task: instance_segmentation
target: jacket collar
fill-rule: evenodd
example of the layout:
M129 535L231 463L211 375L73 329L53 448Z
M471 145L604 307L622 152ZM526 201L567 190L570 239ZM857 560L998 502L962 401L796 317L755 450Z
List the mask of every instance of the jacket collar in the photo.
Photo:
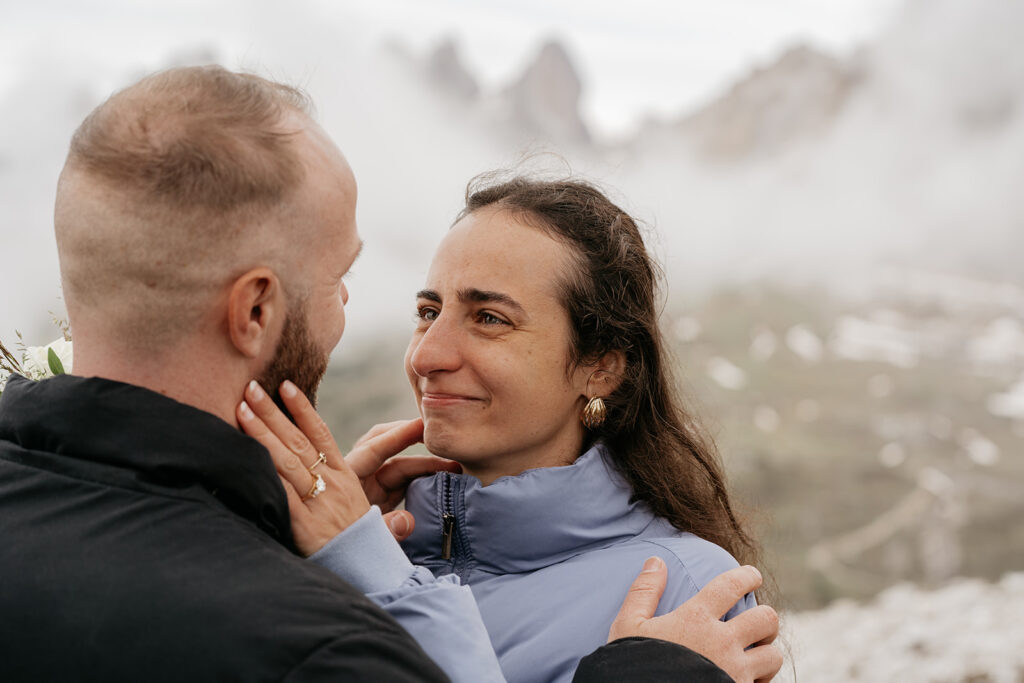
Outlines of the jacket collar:
M286 497L266 448L216 416L141 387L105 379L64 375L36 382L12 374L0 398L0 440L11 442L26 450L54 454L82 461L100 463L133 472L139 484L171 487L180 490L198 484L236 514L251 521L289 548L294 549Z
M602 547L639 535L655 518L644 503L631 501L631 489L614 467L607 449L599 442L569 466L529 470L517 476L503 477L484 488L475 477L445 473L414 481L408 490L406 506L416 519L415 531L403 546L414 562L436 565L441 558L442 516L447 512L455 516L455 537L452 560L458 573L464 565L495 573L530 571L563 561L582 552Z

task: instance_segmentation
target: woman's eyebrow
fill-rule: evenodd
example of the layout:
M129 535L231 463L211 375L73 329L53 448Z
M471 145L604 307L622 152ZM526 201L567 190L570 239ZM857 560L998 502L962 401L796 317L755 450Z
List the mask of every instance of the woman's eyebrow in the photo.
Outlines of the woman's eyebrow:
M523 307L509 295L503 293L472 288L459 290L458 295L460 300L466 302L482 303L493 302L503 304L521 313L525 313Z
M458 295L459 300L464 302L483 303L494 302L506 305L520 313L525 314L524 308L515 300L510 296L504 293L473 288L459 290ZM439 293L434 290L426 289L417 292L416 299L424 299L438 303L442 303L442 299Z

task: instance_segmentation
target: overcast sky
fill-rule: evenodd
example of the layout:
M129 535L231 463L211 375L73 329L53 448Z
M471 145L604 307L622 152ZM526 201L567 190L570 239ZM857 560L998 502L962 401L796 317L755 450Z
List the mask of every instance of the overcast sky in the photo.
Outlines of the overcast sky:
M423 52L447 35L456 36L472 71L488 86L495 87L513 77L543 39L554 36L564 39L585 79L585 115L599 134L612 135L625 132L645 113L672 114L705 100L732 79L798 40L844 54L878 31L902 4L901 0L672 0L531 0L303 0L286 4L254 0L148 2L136 0L51 1L31 2L0 0L0 88L15 82L29 55L79 54L84 60L118 66L160 65L169 53L191 45L217 45L232 65L266 65L263 59L268 23L288 21L288 15L317 15L338 27L339 40L375 42L390 35ZM298 60L315 70L319 56L312 51ZM303 74L279 74L284 77L301 78Z
M0 1L0 238L7 265L0 275L0 339L11 339L15 328L46 335L47 310L60 310L58 269L52 230L53 193L71 133L87 111L112 92L181 54L201 50L230 68L244 68L308 88L320 108L324 124L348 155L360 178L360 218L375 237L361 265L367 273L360 302L353 302L351 320L399 319L383 301L390 296L405 303L416 286L381 275L394 258L384 247L399 248L408 240L386 232L389 223L422 233L415 245L416 268L426 267L425 247L455 213L465 179L497 162L485 152L492 140L478 140L417 108L420 102L397 91L373 56L375 47L393 38L422 55L449 35L458 41L467 65L486 88L498 88L518 74L543 40L557 36L567 47L584 81L584 116L597 135L619 137L648 114L675 115L710 98L755 66L769 61L792 43L805 41L842 55L888 26L904 0L723 0L707 1L515 0L295 0L287 4L265 0L176 0L172 3L136 0ZM423 185L414 196L403 197L413 219L392 214L391 184ZM423 162L439 158L449 165L450 183L426 187ZM363 102L351 93L388 93L393 103Z

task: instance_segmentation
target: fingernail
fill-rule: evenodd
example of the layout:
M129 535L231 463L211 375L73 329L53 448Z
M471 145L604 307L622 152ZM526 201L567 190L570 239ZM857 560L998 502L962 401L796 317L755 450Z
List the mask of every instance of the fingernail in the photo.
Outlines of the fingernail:
M390 520L391 529L396 536L404 536L408 531L408 522L404 515L394 515Z
M247 420L253 419L254 415L251 409L245 401L240 404L239 411L241 414L242 419Z
M657 572L663 565L663 561L658 557L654 556L647 559L645 562L641 573Z
M259 384L256 380L252 380L249 384L250 395L253 401L260 401L264 398L265 394Z
M297 387L289 380L285 380L282 384L280 390L283 395L289 398L293 398L297 395L298 391Z
M747 564L747 568L753 571L756 575L758 579L759 580L763 580L763 578L760 572L756 567Z

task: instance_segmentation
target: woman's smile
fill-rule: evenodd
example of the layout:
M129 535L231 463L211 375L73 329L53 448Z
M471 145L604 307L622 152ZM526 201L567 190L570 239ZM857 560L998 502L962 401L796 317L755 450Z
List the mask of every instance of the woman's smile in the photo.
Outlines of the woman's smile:
M420 403L423 410L431 410L460 407L471 405L483 405L483 399L463 394L443 392L430 392L424 391L421 395Z

